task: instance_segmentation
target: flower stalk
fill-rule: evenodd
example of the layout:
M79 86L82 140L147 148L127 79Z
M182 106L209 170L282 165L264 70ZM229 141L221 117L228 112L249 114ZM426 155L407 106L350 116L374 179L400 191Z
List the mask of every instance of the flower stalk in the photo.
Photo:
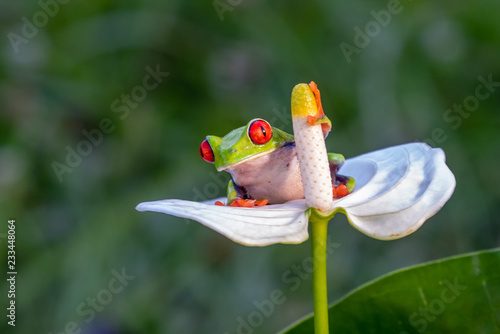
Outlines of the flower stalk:
M314 314L314 326L316 334L329 334L328 304L327 289L327 233L328 223L331 217L325 217L318 214L313 214L310 218L312 247L313 269L313 292Z

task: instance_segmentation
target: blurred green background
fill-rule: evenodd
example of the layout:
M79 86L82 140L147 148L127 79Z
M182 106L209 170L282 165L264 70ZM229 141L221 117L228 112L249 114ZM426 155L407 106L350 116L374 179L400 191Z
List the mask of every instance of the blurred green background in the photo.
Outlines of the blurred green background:
M273 333L312 311L311 279L306 277L294 291L283 277L310 255L310 243L252 248L241 246L197 223L157 213L139 213L133 209L138 202L168 198L196 200L224 195L228 175L219 174L199 157L198 147L206 134L222 135L258 116L291 133L290 96L294 84L314 80L321 90L324 109L335 125L327 141L328 149L350 157L380 148L420 140L445 149L448 164L458 179L455 193L442 210L415 233L400 240L388 242L373 240L352 228L342 214L335 217L328 230L337 247L329 260L329 297L332 302L355 287L392 270L438 258L500 245L500 83L481 90L482 100L474 98L481 80L500 82L500 2L483 0L471 2L401 1L282 1L274 3L258 0L224 2L200 1L72 1L65 2L0 2L2 49L0 56L0 213L1 278L6 274L7 219L16 219L17 311L16 328L6 325L7 289L5 278L0 284L1 333L181 333L237 333L242 319L247 319L275 289L283 291L285 299L252 333ZM163 71L153 89L154 80L143 82L149 71ZM356 45L360 46L346 58L340 45ZM69 167L66 160L70 150L85 152L85 156L71 157ZM123 270L129 277L120 283L113 278ZM369 30L371 36L359 37L356 28ZM447 110L464 103L470 111ZM96 145L88 143L85 133L93 134ZM379 13L397 8L390 18ZM127 102L121 98L132 93L135 97Z

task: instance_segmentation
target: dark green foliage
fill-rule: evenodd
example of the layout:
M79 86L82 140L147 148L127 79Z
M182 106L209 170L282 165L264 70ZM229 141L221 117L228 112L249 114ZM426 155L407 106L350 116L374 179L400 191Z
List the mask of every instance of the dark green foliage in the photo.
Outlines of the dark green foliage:
M268 299L275 289L285 292L286 299L252 333L273 333L312 311L311 280L306 273L295 273L309 256L310 244L247 248L233 243L199 224L159 214L135 212L137 202L168 198L195 200L224 195L227 178L199 157L198 148L206 134L223 135L258 116L291 133L290 96L294 84L314 80L320 87L324 110L334 124L326 143L330 151L343 153L347 158L369 151L406 142L425 140L446 150L448 164L457 177L457 190L445 207L412 236L393 242L374 241L350 227L340 214L330 225L332 240L340 245L329 260L329 300L335 300L355 287L392 270L448 256L500 245L500 220L500 90L495 90L471 112L446 112L475 93L481 77L500 81L500 42L499 3L494 1L453 2L402 1L403 8L348 64L339 45L343 42L354 45L355 27L363 28L374 19L370 11L387 10L387 1L243 1L220 18L211 1L70 1L57 7L59 11L14 51L8 33L22 34L24 21L43 20L42 4L52 1L0 2L2 46L0 66L0 268L5 268L7 219L17 219L16 261L18 265L17 328L8 327L2 312L1 333L61 333L73 320L82 333L236 333L239 317L246 320L256 309L255 303ZM107 289L114 270L124 268L135 278L91 319L88 301ZM157 70L170 73L142 99L140 95L148 69ZM71 158L72 167L58 179L53 162L67 165L68 150L80 150L88 155ZM6 310L6 280L0 283L0 310ZM139 98L127 104L121 96L133 93ZM97 144L87 145L89 135Z
M329 308L330 333L397 333L401 334L416 333L498 333L500 325L500 249L478 252L431 262L397 271L370 282L355 290ZM314 333L314 319L311 317L282 332L288 334Z

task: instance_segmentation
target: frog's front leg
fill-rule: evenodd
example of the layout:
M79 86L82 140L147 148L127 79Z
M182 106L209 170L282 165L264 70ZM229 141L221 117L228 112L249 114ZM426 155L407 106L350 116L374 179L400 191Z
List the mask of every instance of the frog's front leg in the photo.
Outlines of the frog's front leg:
M227 206L244 207L264 206L268 203L267 199L258 201L251 198L246 189L237 185L233 180L230 180L228 184L227 191ZM219 205L223 204L219 201Z
M347 195L351 193L355 186L355 180L354 178L338 174L338 170L343 164L345 160L344 156L342 154L332 153L328 153L328 157L330 166L330 171L333 184L333 189L334 197L342 197Z
M236 185L232 179L228 182L227 193L227 205L231 205L232 202L238 199L249 199L248 194L246 194L246 190L243 188Z

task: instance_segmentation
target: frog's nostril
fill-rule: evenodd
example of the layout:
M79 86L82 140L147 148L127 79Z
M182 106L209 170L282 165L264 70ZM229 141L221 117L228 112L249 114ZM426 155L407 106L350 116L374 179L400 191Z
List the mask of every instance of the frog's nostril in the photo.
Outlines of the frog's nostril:
M237 153L237 149L233 149L232 151L233 153Z

